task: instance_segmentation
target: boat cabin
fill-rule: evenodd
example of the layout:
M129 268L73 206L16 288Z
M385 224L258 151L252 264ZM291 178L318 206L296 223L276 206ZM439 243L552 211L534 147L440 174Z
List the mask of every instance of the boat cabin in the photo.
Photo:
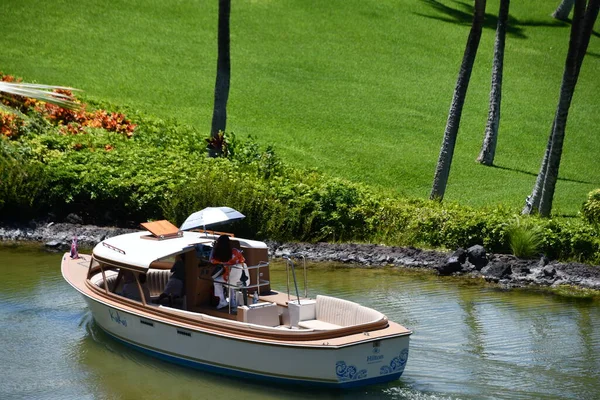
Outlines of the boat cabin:
M223 315L237 315L236 305L248 305L263 295L272 295L269 278L268 248L263 242L235 238L232 234L217 232L181 232L164 220L153 223L142 224L148 231L118 236L119 241L108 239L100 243L94 248L88 278L107 292L121 295L140 302L146 306L167 305L167 301L157 301L167 285L177 258L181 258L184 268L184 281L183 296L173 299L168 306L187 311ZM242 269L245 276L245 282L223 282L232 296L231 306L226 310L215 312L214 284L213 276L218 265L208 262L214 241L222 234L230 236L231 246L241 251L245 259L245 265L240 264L231 266L231 270ZM164 226L175 229L165 232ZM144 285L148 290L144 297Z

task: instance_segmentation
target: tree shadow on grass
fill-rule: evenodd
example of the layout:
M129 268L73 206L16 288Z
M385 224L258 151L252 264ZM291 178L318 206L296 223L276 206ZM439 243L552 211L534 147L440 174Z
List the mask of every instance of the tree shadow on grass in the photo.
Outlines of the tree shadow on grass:
M466 3L458 0L453 0L457 7L453 7L443 4L437 0L420 0L429 5L440 14L432 15L417 13L414 14L424 17L451 23L470 26L473 20L474 8L473 2ZM509 15L507 26L507 34L520 39L526 39L527 35L524 32L523 27L530 26L564 27L569 25L569 21L561 21L553 19L543 20L522 20ZM497 16L486 12L484 22L484 27L491 30L496 30L498 20Z
M557 22L562 22L564 26L568 26L572 25L572 19L568 18L567 19L561 20L557 20ZM597 31L592 30L591 35L596 37L600 38L600 33L596 32Z
M494 164L490 167L503 170L515 172L536 177L539 176L537 172L535 173L517 168L503 166ZM559 177L558 180L560 181L576 183L585 184L596 185L600 185L600 182L593 182L574 179L563 178Z

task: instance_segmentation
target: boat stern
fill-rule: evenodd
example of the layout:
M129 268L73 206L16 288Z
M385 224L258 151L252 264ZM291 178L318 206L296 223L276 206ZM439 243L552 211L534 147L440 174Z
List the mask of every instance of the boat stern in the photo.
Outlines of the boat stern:
M335 371L339 388L349 388L388 382L398 379L402 374L408 361L409 345L409 334L398 337L375 341L358 346L351 352L340 352L340 355L347 356L337 359L335 367Z

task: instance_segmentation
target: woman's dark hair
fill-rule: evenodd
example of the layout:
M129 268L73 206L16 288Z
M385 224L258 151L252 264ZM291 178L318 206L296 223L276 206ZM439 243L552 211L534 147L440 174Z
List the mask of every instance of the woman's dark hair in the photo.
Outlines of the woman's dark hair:
M232 252L231 245L229 238L229 236L225 235L221 235L216 241L213 248L213 258L221 262L226 262L230 260L232 256Z

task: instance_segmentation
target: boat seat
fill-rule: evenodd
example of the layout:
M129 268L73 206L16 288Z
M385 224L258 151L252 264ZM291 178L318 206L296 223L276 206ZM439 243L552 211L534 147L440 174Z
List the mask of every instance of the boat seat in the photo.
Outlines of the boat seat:
M146 284L149 290L152 297L159 296L163 291L168 281L170 274L170 270L149 270L146 275L147 277Z
M162 292L166 285L170 275L170 270L150 270L147 274L146 284L150 292L151 297L158 297ZM106 279L110 289L116 280L118 273L115 271L106 271ZM90 281L104 290L104 284L102 274L98 273L91 278Z
M90 278L90 282L103 289L104 289L104 282L102 273L98 273L96 274ZM111 288L115 281L118 274L116 271L106 271L105 273L106 279L109 285Z
M297 326L308 329L321 330L330 330L342 328L342 326L322 321L321 321L317 319L314 319L310 320L300 321Z
M298 322L298 326L318 330L328 330L370 323L386 318L383 314L375 310L365 307L353 302L328 296L318 295L316 299L316 310L314 319L302 320Z

